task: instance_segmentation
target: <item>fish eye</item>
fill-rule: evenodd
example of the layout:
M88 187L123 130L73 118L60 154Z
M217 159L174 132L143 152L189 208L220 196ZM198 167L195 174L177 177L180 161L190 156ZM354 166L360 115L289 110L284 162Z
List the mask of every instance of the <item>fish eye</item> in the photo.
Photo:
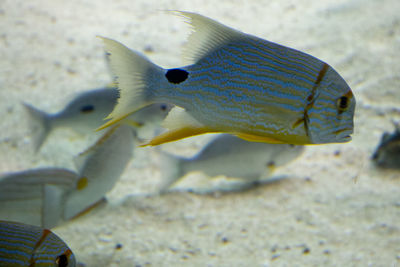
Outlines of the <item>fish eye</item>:
M68 257L64 254L62 254L57 257L55 262L58 267L67 267L68 265Z
M270 167L275 167L275 162L274 161L270 161L266 163L266 166L272 168Z
M161 106L161 110L164 111L166 111L167 107L165 104L162 104Z
M94 106L92 105L87 105L83 106L80 110L82 113L89 113L93 111L94 110Z
M350 104L349 98L346 96L340 96L342 97L338 98L337 102L337 106L338 108L339 114L343 112L349 107L349 102Z

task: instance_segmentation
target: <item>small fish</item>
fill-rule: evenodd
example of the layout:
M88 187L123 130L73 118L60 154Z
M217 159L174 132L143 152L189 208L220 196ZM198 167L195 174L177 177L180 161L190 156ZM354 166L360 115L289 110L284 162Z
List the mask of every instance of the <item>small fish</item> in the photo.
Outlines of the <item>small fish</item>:
M394 124L396 128L394 132L390 134L391 133L386 132L382 135L380 143L377 148L373 154L372 159L379 167L386 168L400 169L400 124Z
M171 103L177 106L171 110L164 122L164 126L169 130L150 141L147 145L157 145L204 133L229 133L249 141L277 143L304 144L319 144L350 141L353 130L353 118L356 101L350 88L341 76L326 63L305 53L240 32L201 15L188 12L177 12L186 18L194 29L188 40L185 55L193 64L178 68L164 69L152 63L144 56L111 39L102 38L120 91L120 98L117 105L107 119L112 119L98 129L105 128L123 119L140 108L155 102Z
M95 144L76 158L75 162L77 166L80 179L78 180L76 190L70 191L66 196L66 200L64 210L64 218L69 219L75 217L93 206L104 198L105 194L110 191L118 180L128 163L132 157L134 146L134 136L129 126L122 125L116 128L113 128Z
M108 131L97 143L76 158L76 162L78 171L59 168L41 168L6 174L0 177L0 219L20 222L48 228L52 228L83 213L102 201L106 193L112 189L131 157L134 146L134 138L130 126L122 125Z
M38 151L41 146L50 132L57 128L64 127L70 128L79 133L93 133L98 127L104 123L104 117L112 111L118 99L118 92L116 88L110 87L88 91L80 94L75 98L60 111L54 114L49 114L34 107L26 103L24 105L30 117L31 128L34 135L34 141L35 151ZM156 103L140 110L125 120L125 122L137 128L147 124L160 124L173 106L161 103Z
M26 267L30 266L41 267L48 267L52 266L57 267L72 267L76 266L76 260L74 254L64 241L55 234L49 230L35 226L19 223L7 221L0 221L0 266L9 267Z
M270 175L276 167L284 165L298 157L304 150L304 146L299 146L284 144L275 144L248 142L232 135L222 134L217 137L209 143L195 156L189 159L175 156L166 153L162 156L163 172L166 176L164 185L162 187L162 191L166 189L181 177L192 171L200 171L211 177L222 175L233 177L241 178L252 182L258 180L263 175Z
M47 228L51 228L59 224L64 221L63 214L63 206L65 193L75 188L76 184L79 179L79 175L74 171L61 168L40 168L36 169L32 169L19 172L10 173L0 176L0 220L15 221L43 227Z

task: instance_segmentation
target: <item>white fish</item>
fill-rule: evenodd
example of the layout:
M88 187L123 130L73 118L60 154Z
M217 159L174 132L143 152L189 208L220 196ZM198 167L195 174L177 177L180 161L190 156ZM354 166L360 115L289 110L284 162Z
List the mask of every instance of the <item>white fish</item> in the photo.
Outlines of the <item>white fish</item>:
M270 174L276 166L281 166L291 161L299 156L305 147L286 144L276 144L249 142L231 135L224 134L218 136L208 144L195 156L191 158L184 158L171 155L165 153L162 159L163 165L162 172L166 176L164 185L162 186L162 190L166 189L174 183L181 177L193 171L200 171L211 177L222 175L244 179L252 182L258 180L264 174Z
M129 127L122 125L111 130L86 152L77 157L79 162L78 171L55 168L48 168L34 169L7 174L0 177L0 220L7 220L30 224L47 228L51 228L91 208L103 198L105 194L113 188L131 157L133 149L133 133Z
M56 226L63 220L62 212L62 198L66 191L73 190L79 177L76 172L60 168L41 168L6 174L0 177L0 219L3 220L20 222L48 228Z
M127 165L131 158L134 146L134 138L131 130L128 126L123 125L109 132L93 146L83 153L76 159L76 163L79 170L80 179L78 182L77 190L71 191L66 197L64 216L67 219L73 218L102 199L108 191L112 189Z
M64 127L72 129L77 132L85 134L90 133L94 133L95 129L104 123L104 117L112 111L118 99L118 92L116 88L105 88L97 89L81 93L70 102L60 111L53 114L49 114L34 107L26 103L24 105L30 117L31 130L33 133L35 152L39 149L47 137L54 129ZM159 125L171 109L172 105L160 103L156 103L136 112L127 118L124 122L138 128L144 125Z

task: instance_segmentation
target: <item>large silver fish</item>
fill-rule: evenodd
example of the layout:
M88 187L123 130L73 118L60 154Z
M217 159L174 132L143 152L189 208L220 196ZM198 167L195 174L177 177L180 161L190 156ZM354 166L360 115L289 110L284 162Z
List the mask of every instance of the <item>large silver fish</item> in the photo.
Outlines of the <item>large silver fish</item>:
M59 168L41 168L6 174L0 177L0 220L17 221L47 228L51 228L84 212L94 206L102 200L106 193L112 189L132 156L134 145L133 133L129 126L122 125L109 131L98 142L85 152L77 157L76 163L78 171Z
M191 59L194 64L172 69L164 69L154 64L142 55L131 50L114 40L103 38L106 50L109 54L111 67L116 77L120 94L120 98L112 113L107 118L112 119L99 129L105 128L123 119L133 112L151 103L160 102L171 103L179 107L173 109L163 123L169 131L153 139L147 145L156 145L195 135L213 132L231 133L249 141L300 144L318 144L349 141L353 132L353 117L356 102L351 89L340 75L326 63L305 53L235 30L206 17L191 12L177 12L189 21L194 30L188 39L186 57Z
M33 132L35 150L37 151L43 143L48 135L56 128L66 127L80 133L93 133L95 129L104 123L104 117L112 111L117 102L118 92L116 88L111 87L92 90L82 93L77 96L60 111L53 114L49 114L34 107L26 103L24 105L30 116L32 132ZM160 103L156 103L140 110L125 120L125 122L136 128L146 125L160 125L162 120L164 119L172 107L171 105Z
M76 260L74 254L64 241L55 234L49 230L34 226L20 223L5 221L0 221L0 266L5 267L72 267L76 266Z
M162 192L181 177L193 171L200 171L211 177L222 175L239 178L252 182L258 180L262 175L269 176L276 167L284 165L298 157L303 151L304 146L291 145L287 144L274 144L249 142L231 135L224 134L215 138L202 149L198 154L191 158L187 158L179 157L164 153L162 160L162 164L163 168L162 172L165 177L164 183L162 187Z

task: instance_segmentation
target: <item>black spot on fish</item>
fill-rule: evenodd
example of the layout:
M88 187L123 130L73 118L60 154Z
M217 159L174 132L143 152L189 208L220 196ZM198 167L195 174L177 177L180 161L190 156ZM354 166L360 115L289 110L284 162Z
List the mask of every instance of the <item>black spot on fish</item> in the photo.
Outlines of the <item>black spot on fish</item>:
M93 111L95 110L93 109L95 109L93 105L86 105L84 106L79 110L83 113L89 113Z
M180 69L171 69L167 71L165 75L169 82L171 83L178 84L184 81L188 78L189 73L187 71Z

